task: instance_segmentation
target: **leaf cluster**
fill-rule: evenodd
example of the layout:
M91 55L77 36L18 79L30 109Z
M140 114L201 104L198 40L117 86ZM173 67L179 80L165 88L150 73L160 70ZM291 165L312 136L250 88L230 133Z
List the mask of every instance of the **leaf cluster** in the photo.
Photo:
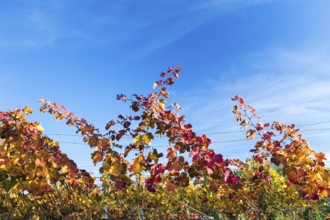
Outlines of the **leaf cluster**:
M294 125L286 125L279 122L264 123L253 107L245 103L239 95L232 97L236 104L233 108L234 117L246 132L246 140L258 139L252 149L252 157L244 161L236 159L227 159L211 148L211 141L205 134L199 135L180 113L181 108L177 103L167 104L170 97L168 89L180 75L181 67L171 67L166 71L161 73L161 80L156 81L153 86L155 91L146 96L134 94L130 97L120 94L117 99L129 103L134 115L126 116L120 115L114 120L110 120L103 129L99 129L85 119L78 117L63 106L41 99L41 111L53 115L56 119L65 121L67 125L73 126L82 139L93 151L91 158L94 164L100 164L100 178L96 180L91 174L80 168L65 154L60 151L59 143L43 134L43 128L39 122L29 122L25 117L34 111L28 107L0 113L0 217L44 219L93 219L106 217L136 219L136 216L143 216L148 219L185 219L196 217L207 219L211 216L218 218L241 215L250 218L267 219L275 213L305 207L315 208L319 204L323 204L329 195L330 175L324 164L325 154L313 151ZM169 146L165 155L151 145L158 138L165 138ZM128 144L122 139L129 136L132 141Z

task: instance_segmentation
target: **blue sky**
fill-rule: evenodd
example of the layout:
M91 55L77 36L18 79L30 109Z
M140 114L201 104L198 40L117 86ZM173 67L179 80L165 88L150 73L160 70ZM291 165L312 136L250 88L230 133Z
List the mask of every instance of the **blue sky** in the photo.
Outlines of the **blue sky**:
M299 0L217 0L199 1L195 0L157 1L127 0L115 1L101 0L97 1L87 0L82 1L64 0L15 0L0 2L0 110L7 110L28 105L38 111L39 105L37 99L42 98L62 104L80 116L84 117L99 127L104 127L107 121L114 118L120 113L129 113L128 106L115 100L116 93L148 93L152 91L152 83L157 80L161 71L172 65L180 65L183 69L181 77L171 91L173 99L181 104L184 113L198 132L207 133L240 130L231 114L232 103L229 98L239 92L250 103L255 106L265 121L279 120L283 122L304 125L330 121L330 2L325 0L311 1ZM301 127L314 149L325 152L330 159L329 137L330 122ZM237 142L214 143L214 147L226 157L242 159L250 155L248 151L250 142ZM51 117L37 112L31 119L41 121L47 134L59 133L74 134L73 130L56 121ZM67 152L80 165L90 169L89 151L86 146L62 143L63 151ZM209 135L214 142L243 139L244 132ZM56 136L55 139L64 142L81 142L76 137L64 136Z

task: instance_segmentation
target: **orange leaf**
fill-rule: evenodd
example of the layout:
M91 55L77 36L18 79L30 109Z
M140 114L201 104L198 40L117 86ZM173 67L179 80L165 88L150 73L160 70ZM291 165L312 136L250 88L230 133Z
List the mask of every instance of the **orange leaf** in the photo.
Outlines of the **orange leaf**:
M139 172L143 171L146 168L142 165L140 165L142 164L140 163L145 161L145 159L143 155L139 155L139 156L135 158L131 166L131 171L136 173Z
M327 198L329 194L328 190L326 189L324 189L319 192L321 193L319 193L321 198Z
M173 183L168 181L168 183L167 181L165 186L167 190L168 191L175 191L178 186L177 185Z

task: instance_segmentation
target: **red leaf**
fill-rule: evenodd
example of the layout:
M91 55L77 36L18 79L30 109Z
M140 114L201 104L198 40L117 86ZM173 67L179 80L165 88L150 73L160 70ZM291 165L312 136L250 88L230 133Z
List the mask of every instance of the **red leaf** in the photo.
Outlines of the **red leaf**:
M181 147L180 145L175 145L174 148L176 151L179 151Z
M214 158L214 162L219 165L223 163L223 156L220 154L216 154Z
M125 149L124 153L124 157L128 157L127 156L132 149L132 148L131 144L129 147L128 145Z
M145 184L147 190L151 192L155 192L156 191L154 185L154 179L152 178L148 178L150 179L146 179Z
M167 163L166 168L171 174L175 174L179 173L179 172L183 167L183 165L181 161L177 158L173 163L170 161Z
M2 112L0 112L0 120L2 120L6 118L6 114Z
M101 142L101 148L104 152L105 151L110 147L110 140L107 138L103 138Z
M115 125L115 122L112 120L108 122L105 127L106 130L109 130L111 126Z
M118 94L117 96L117 100L121 100L125 102L127 101L127 97L123 94Z
M162 164L157 164L153 165L150 169L150 173L153 175L163 174L165 170L165 166Z
M126 134L126 130L120 130L118 134L116 136L116 140L119 141L122 137L123 136Z
M232 99L230 100L234 101L238 100L239 96L237 95L234 96L230 98Z
M300 169L296 171L292 170L288 173L288 177L289 181L295 184L299 184L302 179L303 181L306 177L306 172Z
M126 187L127 183L124 181L117 180L115 183L116 190L117 189L121 189Z
M0 158L0 165L4 165L10 162L12 160L9 158Z
M259 121L256 126L257 130L262 130L264 127L265 126L263 122L261 121Z
M242 104L244 103L244 100L241 98L239 98L239 103Z
M172 148L168 148L167 151L167 158L171 159L176 157L176 155Z
M318 163L322 163L325 159L326 160L325 154L321 152L320 153L316 153L315 158L316 156L316 160Z
M237 181L237 178L233 176L228 178L229 183L234 184L232 185L236 185Z
M173 85L174 83L173 79L171 78L169 78L164 82L168 85Z

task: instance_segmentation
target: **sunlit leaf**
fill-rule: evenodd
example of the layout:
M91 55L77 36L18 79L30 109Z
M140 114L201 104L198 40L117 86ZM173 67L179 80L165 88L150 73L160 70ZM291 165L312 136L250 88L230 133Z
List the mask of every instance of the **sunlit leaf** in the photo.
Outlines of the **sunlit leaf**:
M256 131L252 129L249 129L246 134L246 138L249 140L254 139L256 135Z

